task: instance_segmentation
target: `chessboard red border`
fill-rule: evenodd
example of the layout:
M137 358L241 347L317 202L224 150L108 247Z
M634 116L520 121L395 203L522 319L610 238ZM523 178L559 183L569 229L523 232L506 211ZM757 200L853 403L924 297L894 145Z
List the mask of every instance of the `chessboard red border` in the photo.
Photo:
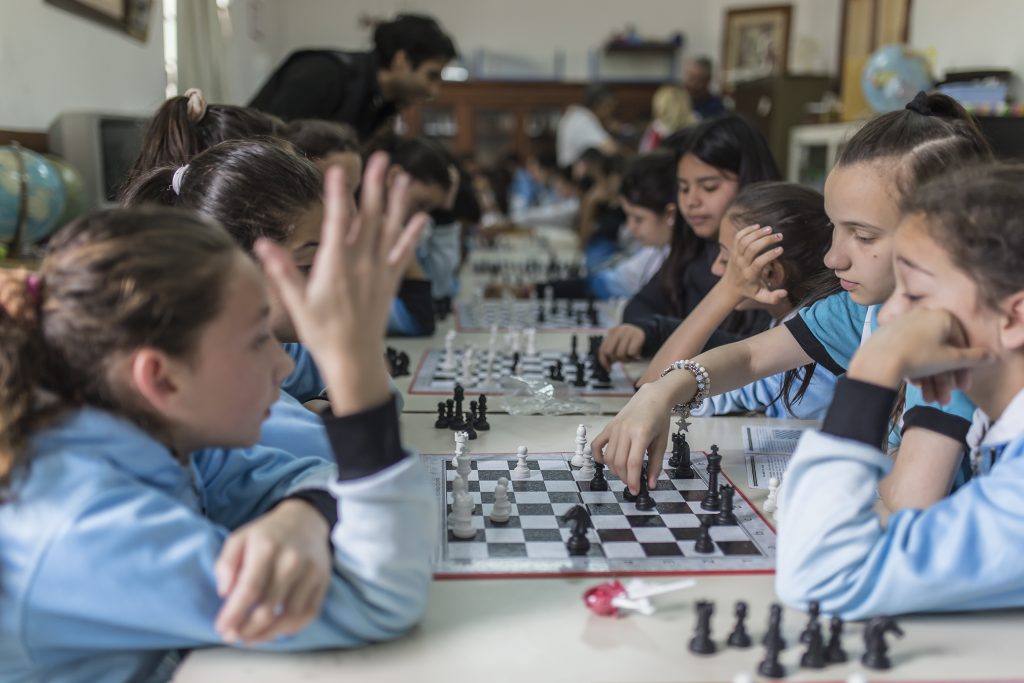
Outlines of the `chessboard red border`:
M715 570L648 570L628 571L614 570L595 572L578 571L562 572L473 572L463 573L441 572L433 573L433 579L439 581L460 580L527 579L583 578L598 577L602 578L635 576L654 577L699 576L740 576L775 575L775 569L741 570L713 569ZM736 484L730 476L723 471L719 473L733 486L734 490L771 531L777 535L777 530ZM513 453L492 452L487 455L514 457ZM451 457L446 454L423 454L427 457ZM706 457L708 452L701 451Z
M420 360L414 373L410 375L407 393L411 395L427 396L431 395L438 396L452 394L451 390L422 390L414 388L416 382L430 352L435 351L441 353L442 349L431 347L422 352ZM597 394L593 393L580 392L579 397L590 400L594 400L602 398L630 398L635 394L636 390L632 392L605 392ZM622 363L622 370L627 380L635 386L635 381L626 366ZM500 391L480 392L490 396L503 396L506 392Z

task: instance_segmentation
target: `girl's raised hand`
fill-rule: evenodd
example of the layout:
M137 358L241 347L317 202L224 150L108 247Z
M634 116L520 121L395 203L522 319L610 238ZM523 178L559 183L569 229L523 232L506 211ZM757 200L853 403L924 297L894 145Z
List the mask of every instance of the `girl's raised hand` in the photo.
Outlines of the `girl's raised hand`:
M723 282L739 296L767 305L774 305L784 300L787 295L786 289L770 289L764 280L763 273L766 266L781 256L783 248L777 245L784 236L780 233L773 233L771 227L752 225L737 231L725 272L722 278Z
M384 183L389 161L387 155L379 152L370 157L363 177L360 207L356 208L340 167L332 167L325 173L323 226L321 240L308 279L298 271L286 250L268 240L260 240L255 247L270 281L288 311L300 338L308 347L328 382L333 408L340 415L386 400L387 388L380 349L391 305L427 220L425 214L418 214L405 223L409 177L402 172L388 190ZM372 379L373 392L359 392L356 383ZM331 387L330 378L344 378L347 387ZM378 371L383 384L376 383Z

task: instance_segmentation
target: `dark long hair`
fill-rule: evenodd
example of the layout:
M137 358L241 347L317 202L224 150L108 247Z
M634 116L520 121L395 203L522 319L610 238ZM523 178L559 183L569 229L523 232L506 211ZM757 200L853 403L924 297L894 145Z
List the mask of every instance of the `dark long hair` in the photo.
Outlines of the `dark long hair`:
M735 175L740 189L754 182L779 180L781 176L765 139L751 124L738 115L729 114L713 119L707 120L681 136L686 143L675 148L675 165L687 154L692 154L706 164ZM661 271L661 285L672 306L679 314L683 314L679 286L685 269L692 263L702 247L701 240L686 223L679 210L670 252Z
M148 125L139 153L128 175L125 185L129 185L139 176L155 168L166 166L179 166L189 163L196 155L218 143L228 140L277 135L283 122L276 117L248 107L213 104L207 106L200 93L190 97L178 96L167 99L156 112ZM190 98L194 101L199 110L189 108Z
M38 273L31 284L11 270L0 273L0 457L0 487L7 488L16 472L28 466L28 438L66 410L90 405L127 417L154 434L161 430L159 419L109 380L112 359L143 346L158 348L175 357L188 359L194 351L202 328L220 312L233 258L241 254L224 229L193 214L164 208L106 210L82 217L53 236Z
M795 309L808 306L816 301L841 291L838 278L824 263L824 256L830 247L832 227L824 206L824 196L810 188L789 182L762 182L749 185L740 190L730 207L731 217L737 229L754 224L773 227L773 232L783 235L784 252L777 260L784 270L788 301ZM793 414L793 408L804 396L816 371L816 363L811 363L799 369L787 371L779 394L773 401L783 400L786 407ZM791 392L798 379L800 383L796 392Z
M289 143L273 139L228 141L212 147L194 158L180 178L178 192L171 186L178 167L170 166L154 169L136 179L123 195L124 206L135 206L154 203L193 210L222 224L243 249L249 251L258 238L265 237L280 243L289 237L299 214L322 200L321 176L311 162L297 154Z

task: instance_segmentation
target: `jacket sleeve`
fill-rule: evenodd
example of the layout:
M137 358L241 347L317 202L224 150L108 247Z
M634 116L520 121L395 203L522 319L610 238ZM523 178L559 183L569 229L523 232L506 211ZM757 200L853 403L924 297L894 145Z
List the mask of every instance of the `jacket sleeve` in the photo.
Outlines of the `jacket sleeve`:
M704 402L692 415L696 417L706 417L745 412L763 412L767 417L818 420L823 419L832 400L836 378L819 366L815 368L811 381L803 397L793 405L793 411L787 409L784 398L780 396L786 373L780 373L751 383L739 389L707 398ZM803 375L798 375L791 390L794 394L799 387Z
M454 295L456 290L456 279L461 257L460 226L456 221L442 225L433 224L418 251L421 267L430 279L432 298L441 298Z
M282 343L284 349L294 361L295 367L291 374L282 383L282 390L303 403L318 397L324 392L326 384L312 356L302 343Z
M28 652L81 651L84 641L98 648L160 650L225 645L212 626L223 601L216 594L213 567L229 531L180 501L149 488L120 473L109 471L97 494L89 497L45 550L27 597L36 618L28 621L22 635ZM388 443L397 443L397 417L392 403L352 418L344 431L350 444L337 449L339 472L363 473L370 462L378 463L370 474L336 480L331 486L338 499L339 522L333 527L334 574L318 619L297 634L260 645L254 649L286 651L347 647L395 638L411 628L423 615L430 578L434 501L420 459L403 454L396 463L384 448L377 455L353 452L380 438L377 428L390 423L396 434ZM90 590L69 592L61 588L81 584L82 557L90 558Z
M640 325L650 318L656 315L667 315L669 311L669 303L660 282L661 271L649 280L627 304L623 312L622 322L632 324Z
M781 599L800 608L817 599L825 613L837 613L849 619L923 611L955 611L1024 606L1024 573L1008 553L1024 540L1024 509L1019 492L1024 481L1024 443L1014 442L990 476L976 478L950 496L924 510L905 509L891 516L884 527L875 509L877 483L889 471L890 463L875 444L882 443L896 392L844 378L837 385L836 398L821 431L805 433L788 467L780 495L780 519L776 587Z

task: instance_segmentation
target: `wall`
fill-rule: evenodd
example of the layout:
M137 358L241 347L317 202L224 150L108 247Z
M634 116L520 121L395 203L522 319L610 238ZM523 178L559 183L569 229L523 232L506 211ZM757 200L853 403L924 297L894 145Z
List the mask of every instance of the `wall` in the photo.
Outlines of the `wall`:
M936 52L936 67L940 75L949 70L967 70L977 67L1011 69L1020 77L1024 76L1024 42L1021 38L1021 28L1024 23L1024 4L1018 0L974 0L967 2L960 0L917 0L911 5L910 44L921 49L935 48Z
M4 85L0 99L0 128L34 130L45 130L59 113L66 110L96 110L133 113L151 111L163 100L165 84L160 0L155 1L148 42L141 43L125 34L81 18L38 0L4 0L0 18L0 84Z

